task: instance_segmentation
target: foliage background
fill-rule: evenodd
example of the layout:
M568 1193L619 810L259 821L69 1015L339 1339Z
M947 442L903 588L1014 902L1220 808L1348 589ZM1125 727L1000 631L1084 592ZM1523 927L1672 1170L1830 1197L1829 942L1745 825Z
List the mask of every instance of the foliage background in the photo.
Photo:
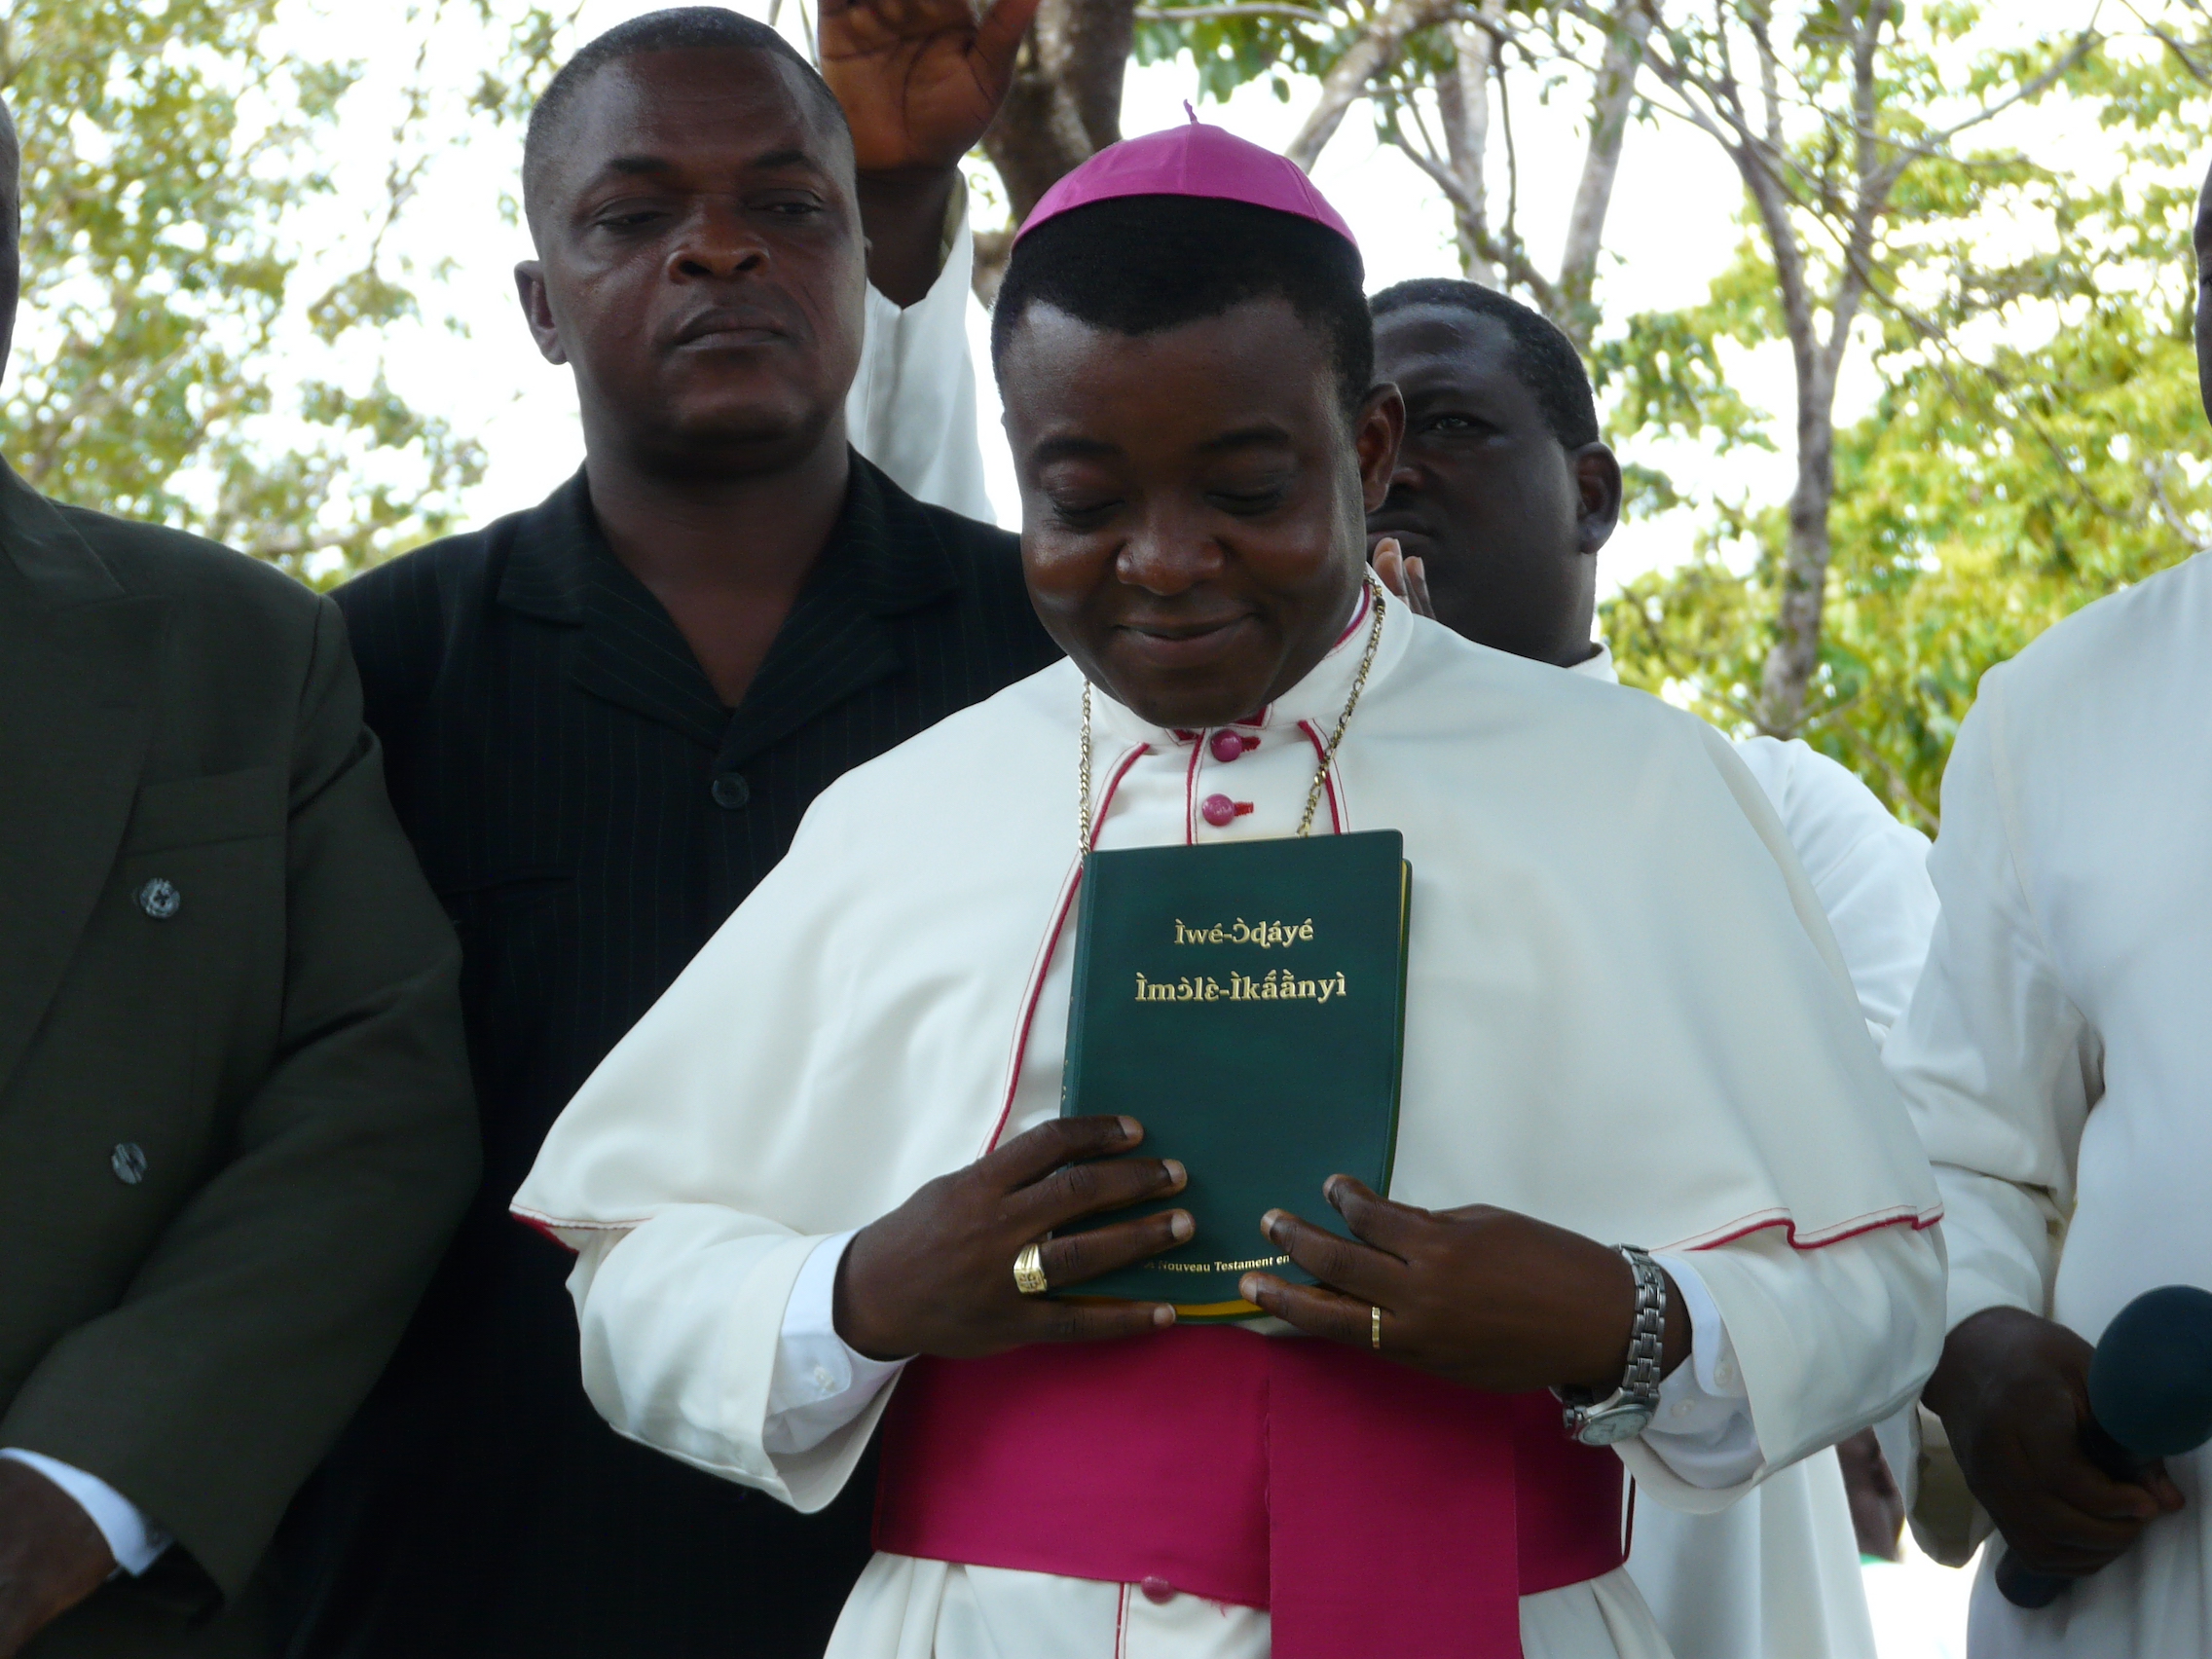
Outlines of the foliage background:
M21 125L26 160L26 296L1 403L10 461L51 495L203 531L324 584L456 525L523 505L575 460L567 387L534 359L510 316L503 263L524 250L509 187L529 96L575 40L648 7L637 0L411 0L363 10L329 0L17 0L0 6L0 83ZM1942 764L1980 674L2078 607L2189 555L2212 534L2212 452L2191 356L2188 224L2212 128L2212 23L2199 0L2022 0L2001 7L1928 0L1895 9L1879 120L1898 142L2094 39L2036 99L1908 171L1882 222L1868 303L1850 327L1835 418L1830 543L1817 668L1791 730L1856 769L1907 823L1935 828ZM1460 264L1556 309L1575 287L1567 200L1587 181L1600 56L1625 18L1672 51L1669 29L1707 15L1767 29L1802 92L1779 138L1803 187L1797 221L1814 257L1851 184L1844 126L1819 114L1837 82L1826 31L1862 0L1049 0L1073 37L1134 40L1120 119L1132 131L1177 120L1187 95L1251 137L1304 154L1360 230L1377 283ZM1619 582L1600 619L1628 679L1741 733L1771 723L1760 690L1784 584L1795 416L1771 248L1729 164L1672 112L1647 60L1616 137L1622 185L1568 324L1587 347L1633 487L1631 519L1601 567ZM978 155L979 227L1020 195ZM808 0L743 0L802 39ZM1067 85L1092 99L1124 67L1067 68ZM1006 166L1024 162L1012 128L989 145ZM997 443L986 381L983 441Z
M2212 539L2212 434L2200 406L2191 331L2196 284L2189 236L2212 121L2199 51L2184 44L2204 19L2189 5L2149 32L2112 38L2021 118L2029 129L2014 152L1997 144L1913 177L1906 206L1917 225L1889 260L1858 346L1879 381L1871 410L1837 432L1833 546L1820 663L1798 736L1856 770L1906 822L1935 832L1942 767L1981 675L2075 609L2186 558ZM1766 727L1756 691L1773 626L1785 528L1775 503L1714 496L1704 502L1704 528L1691 559L1630 583L1601 612L1627 681L1682 702L1739 734ZM1703 400L1726 382L1674 366L1655 378L1650 341L1666 337L1697 353L1722 342L1751 346L1773 336L1772 267L1749 239L1701 307L1631 318L1598 363L1615 391L1612 429L1624 446L1662 430L1700 434L1718 446L1773 442L1772 426L1722 401L1709 418ZM1971 44L1975 10L1949 8Z
M64 500L192 529L322 583L446 530L486 466L482 446L439 412L396 392L384 371L382 337L398 325L424 321L425 269L386 246L432 155L513 120L553 46L553 22L540 9L443 0L390 6L382 22L415 47L414 71L385 136L381 190L347 204L350 235L316 243L316 209L332 203L340 107L362 77L362 63L299 49L317 17L276 0L16 0L0 20L0 84L17 120L24 158L23 291L16 344L1 406L10 462L36 488ZM484 66L461 88L439 86L444 51L465 43Z

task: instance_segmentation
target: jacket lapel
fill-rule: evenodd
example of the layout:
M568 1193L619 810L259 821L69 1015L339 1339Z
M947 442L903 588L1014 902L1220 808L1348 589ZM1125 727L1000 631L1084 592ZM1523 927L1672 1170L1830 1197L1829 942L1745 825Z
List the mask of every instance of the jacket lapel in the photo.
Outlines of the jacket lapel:
M0 464L0 793L10 804L0 815L0 1085L12 1076L55 992L116 861L155 721L162 638L170 603L166 598L129 595L56 511Z

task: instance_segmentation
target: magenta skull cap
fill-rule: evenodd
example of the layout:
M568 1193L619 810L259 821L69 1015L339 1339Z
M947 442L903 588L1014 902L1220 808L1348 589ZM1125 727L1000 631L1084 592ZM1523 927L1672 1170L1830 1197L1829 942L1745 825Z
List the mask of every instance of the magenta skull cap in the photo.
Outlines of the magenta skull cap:
M1193 111L1189 124L1109 145L1054 184L1041 199L1021 226L1015 240L1053 217L1103 200L1139 196L1182 196L1241 202L1315 221L1357 246L1350 228L1294 162L1216 127L1199 123Z

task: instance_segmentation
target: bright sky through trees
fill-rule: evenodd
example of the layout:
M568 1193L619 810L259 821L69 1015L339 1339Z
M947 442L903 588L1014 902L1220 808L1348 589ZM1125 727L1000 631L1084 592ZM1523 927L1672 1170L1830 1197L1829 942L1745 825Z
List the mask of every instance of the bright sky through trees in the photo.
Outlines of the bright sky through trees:
M1588 313L1614 435L1635 482L1630 518L1601 560L1604 618L1626 677L1740 732L1767 723L1849 763L1908 822L1934 827L1942 763L1980 673L2078 606L2172 562L2212 535L2212 441L2196 412L2186 317L2188 205L2212 129L2212 40L2199 0L1935 0L1702 6L1637 0L1660 15L1641 85L1651 107L1627 129ZM539 361L517 315L510 272L529 240L512 208L525 92L578 41L647 8L639 0L417 0L366 8L325 0L12 0L0 43L33 153L59 209L34 217L26 256L39 276L7 394L15 455L47 489L211 531L321 581L440 531L535 503L581 456L568 375ZM1316 1L1175 36L1174 0L1143 10L1147 47L1255 29L1237 65L1215 58L1209 102L1188 55L1130 69L1121 129L1141 133L1183 120L1183 104L1278 150L1307 133L1323 82L1270 66L1278 48L1342 84L1346 49L1409 6L1426 18L1360 88L1436 117L1462 16L1488 18L1501 71L1483 166L1493 229L1517 233L1531 272L1556 271L1586 152L1591 33L1622 0ZM1739 56L1772 15L1784 89L1778 129L1803 255L1835 271L1830 229L1849 218L1851 99L1818 30L1871 10L1887 18L1872 127L1891 158L1985 103L2006 107L1963 144L1936 140L1884 203L1873 282L1837 378L1826 613L1776 700L1777 623L1803 542L1785 515L1803 445L1768 236L1746 211L1745 178L1667 81L1710 15L1734 16ZM1437 184L1377 136L1376 103L1351 101L1314 171L1358 233L1375 285L1460 268L1455 222ZM1014 501L986 376L980 437L1004 519ZM991 166L977 162L979 228L1006 223ZM755 0L802 41L807 0ZM2077 36L2087 53L2046 96L2047 74Z

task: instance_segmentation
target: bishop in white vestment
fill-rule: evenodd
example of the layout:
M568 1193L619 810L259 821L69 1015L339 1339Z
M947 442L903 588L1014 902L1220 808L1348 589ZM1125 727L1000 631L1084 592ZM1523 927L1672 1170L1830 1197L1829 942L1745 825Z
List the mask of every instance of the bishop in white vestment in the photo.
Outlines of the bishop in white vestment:
M1392 1654L1663 1655L1666 1643L1619 1561L1619 1467L1585 1435L1571 1478L1607 1481L1563 1530L1553 1493L1462 1459L1414 1506L1371 1491L1358 1517L1419 1566L1399 1593L1269 1576L1270 1546L1334 1511L1250 1473L1301 1474L1290 1380L1323 1367L1339 1379L1334 1432L1350 1441L1379 1432L1382 1399L1419 1399L1418 1429L1442 1458L1473 1423L1550 1423L1499 1455L1564 1470L1565 1429L1543 1389L1620 1376L1625 1255L1670 1334L1663 1363L1639 1320L1618 1451L1648 1499L1708 1511L1912 1398L1932 1359L1942 1269L1934 1191L1816 900L1762 794L1723 741L1689 716L1471 645L1364 586L1360 499L1379 500L1404 416L1394 388L1375 386L1358 262L1340 220L1282 159L1197 126L1104 152L1031 214L1001 295L994 341L1023 489L1030 593L1072 658L948 720L824 792L780 865L570 1105L514 1206L572 1248L586 1389L618 1431L806 1509L829 1501L891 1411L878 1536L893 1535L850 1600L830 1651L842 1656L1304 1656L1327 1621L1357 1615ZM1042 1240L1025 1217L1085 1191L1173 1192L1177 1168L1138 1158L1017 1175L1036 1149L1125 1130L1058 1115L1082 852L1278 837L1397 829L1413 872L1399 1153L1388 1203L1333 1182L1330 1198L1362 1238L1311 1291L1247 1273L1242 1293L1279 1317L1239 1331L1163 1331L1168 1309L1031 1301L1154 1237L1149 1221ZM1149 1378L1198 1346L1276 1377L1221 1439L1161 1478L1231 1490L1234 1532L1257 1525L1259 1578L1219 1573L1235 1541L1180 1534L1160 1571L1115 1571L1186 1525L1164 1489L1129 1489L1124 1442L1080 1412L1040 1422L1021 1394L961 1400L947 1379L1029 1375L1062 1390L1110 1374ZM933 1462L902 1441L948 1393L978 1436L1048 1433L1050 1453L1012 1469L940 1439ZM1132 1432L1219 1407L1167 1389L1111 1401ZM1485 1634L1430 1623L1418 1644L1394 1641L1464 1583ZM1277 1210L1267 1235L1309 1267L1311 1229ZM909 1519L945 1497L969 1516L968 1542ZM1033 1497L1114 1487L1119 1508ZM1493 1493L1502 1529L1459 1499ZM1000 1507L1022 1527L985 1537Z
M1416 943L1396 1198L1431 1205L1491 1201L1600 1236L1649 1239L1707 1316L1652 1432L1622 1450L1645 1498L1706 1512L1905 1402L1929 1365L1941 1274L1924 1168L1859 1021L1824 920L1768 807L1722 741L1690 718L1476 648L1394 607L1330 799L1334 828L1401 828L1415 872ZM993 1143L1056 1115L1068 995L1078 672L1063 664L947 722L830 787L782 865L601 1070L558 1125L516 1206L574 1245L587 1388L619 1431L809 1509L828 1501L852 1470L897 1371L842 1349L829 1324L830 1279L851 1232ZM1267 1653L1265 1613L1110 1585L880 1556L854 1596L832 1653L857 1659L1111 1653L1229 1657ZM1300 726L1335 718L1357 653L1344 647L1242 732L1260 743L1225 765L1201 735L1160 731L1098 696L1098 777L1117 781L1098 840L1106 848L1289 833L1314 754ZM1665 1651L1625 1573L1526 1602L1523 1642L1531 1657ZM1256 809L1216 829L1198 807L1225 789Z

